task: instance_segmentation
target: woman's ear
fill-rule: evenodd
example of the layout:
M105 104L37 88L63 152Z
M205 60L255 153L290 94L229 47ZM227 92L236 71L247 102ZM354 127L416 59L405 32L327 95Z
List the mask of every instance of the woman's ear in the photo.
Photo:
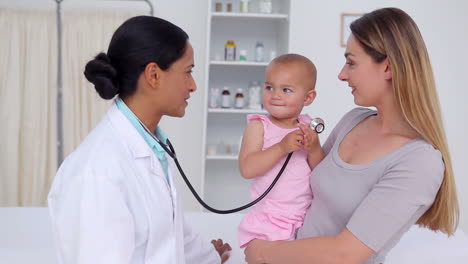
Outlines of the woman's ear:
M157 88L159 85L160 80L161 76L161 69L156 63L152 62L146 65L144 71L144 78L146 82L149 86L153 88Z
M385 80L389 81L392 80L392 68L390 62L388 58L386 58L383 63L384 63L385 68L384 71L384 76Z
M315 90L311 90L307 92L304 102L304 106L307 106L311 104L314 100L316 96L316 90L314 89Z

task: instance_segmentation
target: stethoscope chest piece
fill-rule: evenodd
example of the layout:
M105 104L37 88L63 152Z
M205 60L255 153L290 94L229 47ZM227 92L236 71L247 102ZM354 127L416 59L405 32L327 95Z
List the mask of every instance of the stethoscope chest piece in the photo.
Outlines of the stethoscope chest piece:
M314 130L319 134L323 132L325 128L325 127L323 119L319 118L314 118L310 123L310 127Z

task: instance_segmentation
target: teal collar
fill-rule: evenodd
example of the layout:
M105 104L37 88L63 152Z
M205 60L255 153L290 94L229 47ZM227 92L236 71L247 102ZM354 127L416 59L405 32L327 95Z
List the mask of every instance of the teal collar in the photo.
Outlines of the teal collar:
M118 108L128 119L139 133L144 139L151 148L159 160L166 160L165 151L153 137L147 133L140 123L140 121L137 116L133 113L123 101L120 97L116 97L115 101ZM168 137L158 126L154 132L155 136L162 142L165 143Z

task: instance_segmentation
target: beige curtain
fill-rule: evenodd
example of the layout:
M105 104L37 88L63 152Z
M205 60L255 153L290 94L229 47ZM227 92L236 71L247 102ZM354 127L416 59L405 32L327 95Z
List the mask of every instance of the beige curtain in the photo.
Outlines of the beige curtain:
M53 10L33 10L2 8L0 12L0 34L1 38L0 59L0 196L0 206L34 206L45 205L46 198L49 187L57 166L57 110L56 106L57 52L56 17Z
M57 169L57 79L57 58L58 54L56 14L55 10L32 10L22 9L0 8L0 35L2 39L0 53L0 206L44 206L51 183ZM83 72L86 63L101 51L106 51L112 35L116 28L127 19L143 12L113 11L62 10L62 52L63 136L63 147L65 156L75 149L83 139L102 117L111 102L100 99L93 87L84 77Z
M65 156L73 151L90 131L102 118L111 102L101 99L95 90L93 85L87 81L83 74L84 69L87 62L100 52L106 52L113 33L124 21L130 17L137 15L136 12L89 11L77 10L64 10L63 13L63 131L64 137L63 141L64 153Z

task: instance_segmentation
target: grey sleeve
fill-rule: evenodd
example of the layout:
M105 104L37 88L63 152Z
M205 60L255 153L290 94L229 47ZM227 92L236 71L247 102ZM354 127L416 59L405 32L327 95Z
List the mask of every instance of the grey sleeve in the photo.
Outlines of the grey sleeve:
M442 181L445 169L441 154L438 150L427 144L411 151L402 156L391 165L387 169L384 176L374 185L368 194L354 212L347 225L348 230L352 233L362 242L375 251L379 251L388 241L400 238L406 230L402 231L404 227L414 224L418 219L432 204L439 189ZM395 237L401 233L400 237Z

